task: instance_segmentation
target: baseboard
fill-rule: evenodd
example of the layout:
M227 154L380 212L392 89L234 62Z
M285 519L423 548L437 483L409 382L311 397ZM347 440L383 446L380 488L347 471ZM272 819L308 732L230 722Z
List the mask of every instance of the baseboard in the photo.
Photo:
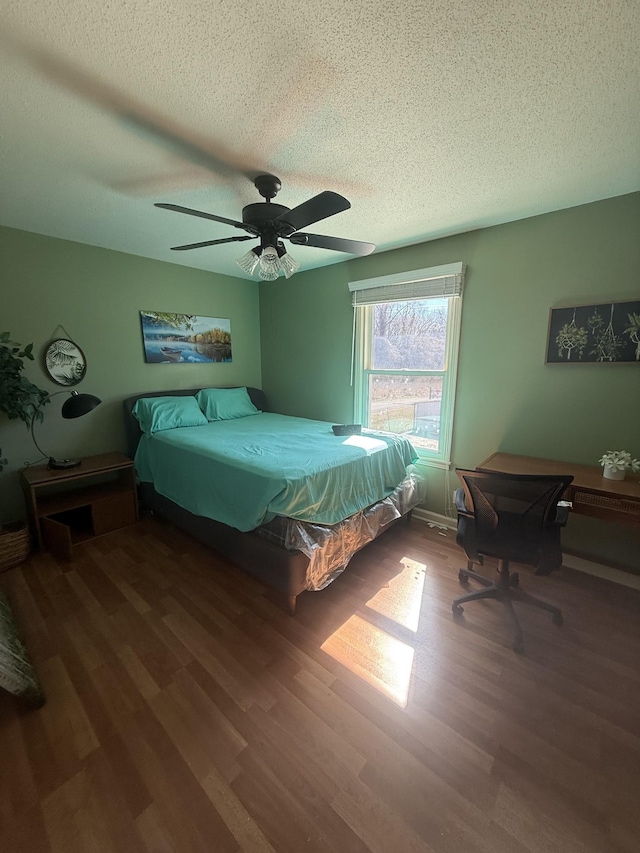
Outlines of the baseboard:
M640 589L640 576L582 558L565 552L563 556L563 565L568 568L635 589ZM450 530L456 530L456 520L448 516L441 515L421 508L414 508L412 517L431 525Z
M640 575L627 572L602 564L590 561L585 559L565 552L563 555L563 565L568 568L583 572L612 582L632 588L640 590Z
M456 520L450 517L438 514L419 507L415 507L412 512L412 517L429 524L432 524L439 527L443 527L452 530L456 530L457 524Z

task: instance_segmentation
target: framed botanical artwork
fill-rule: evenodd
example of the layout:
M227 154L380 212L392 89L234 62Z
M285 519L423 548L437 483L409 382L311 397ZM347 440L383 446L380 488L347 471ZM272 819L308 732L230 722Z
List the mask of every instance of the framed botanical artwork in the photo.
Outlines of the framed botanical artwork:
M232 361L231 326L229 319L208 317L190 314L140 311L144 353L146 363L175 363L186 364L209 363L228 363Z
M70 386L78 384L84 378L86 370L86 359L84 353L76 343L67 339L55 339L49 343L46 349L44 358L45 368L51 379L59 385Z
M547 342L546 363L574 364L579 363L640 363L640 300L624 302L613 302L551 309Z

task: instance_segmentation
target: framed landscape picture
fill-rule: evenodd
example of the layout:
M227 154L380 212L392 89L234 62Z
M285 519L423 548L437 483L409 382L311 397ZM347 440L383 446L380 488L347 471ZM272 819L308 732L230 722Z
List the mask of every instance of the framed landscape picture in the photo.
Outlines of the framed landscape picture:
M634 301L594 304L551 309L547 344L546 363L574 364L579 363L640 363L640 300Z
M179 363L184 364L207 363L227 363L232 361L231 326L229 319L208 317L188 314L140 311L145 361L149 363Z

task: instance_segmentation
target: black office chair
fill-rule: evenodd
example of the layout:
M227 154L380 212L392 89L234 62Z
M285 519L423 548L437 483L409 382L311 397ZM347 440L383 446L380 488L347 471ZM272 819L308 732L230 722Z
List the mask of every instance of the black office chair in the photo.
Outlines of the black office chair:
M460 615L463 611L462 603L487 598L501 600L515 629L514 650L521 653L524 649L523 636L512 602L519 602L549 611L555 624L563 625L563 617L559 609L530 595L519 588L519 574L508 571L510 561L536 566L536 574L548 574L562 564L560 530L568 520L568 508L558 506L558 501L574 478L570 476L517 475L456 469L463 487L456 491L455 498L458 515L457 541L468 557L468 568L459 570L459 580L464 584L471 578L481 583L483 588L458 597L452 603L453 615ZM482 564L486 556L498 558L497 575L495 582L473 571L473 563Z

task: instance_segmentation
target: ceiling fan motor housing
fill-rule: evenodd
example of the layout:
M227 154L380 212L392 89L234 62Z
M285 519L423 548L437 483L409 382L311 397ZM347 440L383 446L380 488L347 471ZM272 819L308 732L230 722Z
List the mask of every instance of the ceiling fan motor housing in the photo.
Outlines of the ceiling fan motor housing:
M274 203L263 202L261 203L253 203L244 207L242 211L242 220L244 224L252 226L257 229L260 234L267 232L275 233L279 236L288 236L295 231L294 227L283 221L274 224L274 220L278 217L289 212L290 208Z

